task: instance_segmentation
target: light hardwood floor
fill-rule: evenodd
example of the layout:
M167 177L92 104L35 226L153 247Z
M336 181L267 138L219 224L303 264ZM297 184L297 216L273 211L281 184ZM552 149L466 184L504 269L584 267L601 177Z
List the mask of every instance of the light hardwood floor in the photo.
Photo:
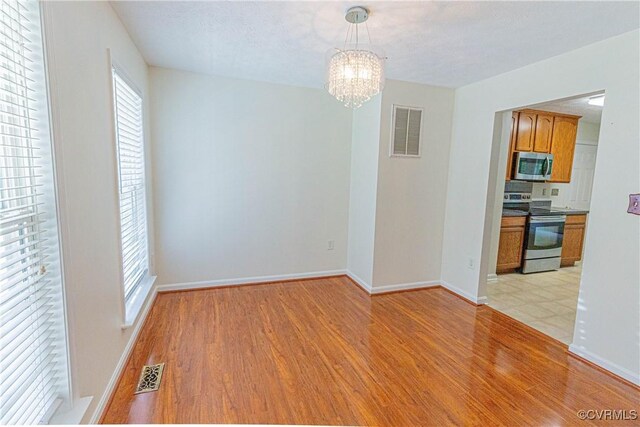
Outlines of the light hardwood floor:
M439 288L370 297L345 277L159 294L102 421L106 423L238 423L413 426L470 425L590 425L589 421L580 421L576 414L581 409L638 409L640 390L573 357L559 343L486 306L479 308ZM160 391L137 395L133 393L143 364L166 363Z

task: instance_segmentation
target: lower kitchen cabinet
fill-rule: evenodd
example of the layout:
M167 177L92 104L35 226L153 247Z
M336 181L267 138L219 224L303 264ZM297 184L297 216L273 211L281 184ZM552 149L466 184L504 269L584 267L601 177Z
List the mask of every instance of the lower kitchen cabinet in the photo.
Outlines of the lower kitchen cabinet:
M564 231L561 258L561 266L573 266L576 261L580 261L582 256L585 230L586 226L586 215L567 215Z
M521 267L526 225L526 216L519 216L517 217L502 217L498 253L496 269L496 273L502 273L511 272L515 269Z

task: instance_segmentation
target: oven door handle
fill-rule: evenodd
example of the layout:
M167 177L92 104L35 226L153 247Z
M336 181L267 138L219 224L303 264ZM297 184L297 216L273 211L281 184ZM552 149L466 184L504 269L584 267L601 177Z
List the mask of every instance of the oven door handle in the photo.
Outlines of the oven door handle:
M554 222L559 223L563 223L567 220L565 215L559 215L557 216L549 216L531 217L530 219L530 223L550 223Z

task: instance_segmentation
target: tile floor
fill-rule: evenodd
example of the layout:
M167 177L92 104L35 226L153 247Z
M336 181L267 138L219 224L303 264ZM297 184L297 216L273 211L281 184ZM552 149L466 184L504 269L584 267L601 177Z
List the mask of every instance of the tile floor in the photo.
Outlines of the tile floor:
M557 271L530 274L526 275L518 273L498 275L497 281L489 281L488 286L488 305L568 345L572 342L578 295L581 272L581 267L578 265L573 267L564 267Z

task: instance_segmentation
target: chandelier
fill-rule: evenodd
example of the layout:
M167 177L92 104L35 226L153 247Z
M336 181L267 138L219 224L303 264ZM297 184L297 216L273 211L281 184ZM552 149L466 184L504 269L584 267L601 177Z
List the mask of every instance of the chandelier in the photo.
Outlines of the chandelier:
M347 12L345 18L349 23L343 49L332 49L328 58L326 88L330 94L343 103L346 107L355 109L383 90L385 80L384 73L384 56L374 52L371 43L368 28L365 23L368 41L368 49L363 49L360 44L358 25L367 21L369 13L364 7L352 7Z

